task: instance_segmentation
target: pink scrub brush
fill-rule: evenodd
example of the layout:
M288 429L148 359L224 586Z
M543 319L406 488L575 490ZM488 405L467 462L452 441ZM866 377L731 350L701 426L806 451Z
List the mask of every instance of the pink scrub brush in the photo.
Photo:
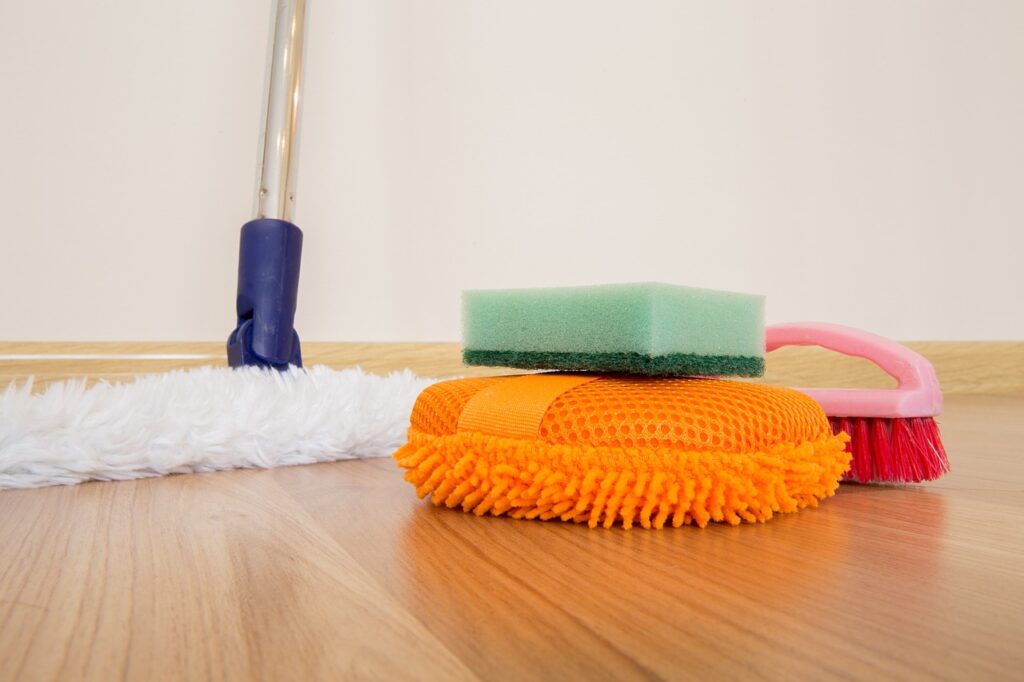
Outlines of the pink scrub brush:
M813 345L870 360L898 381L896 389L869 390L836 388L803 388L797 389L815 399L825 411L835 433L846 432L852 438L846 447L852 454L851 468L844 479L859 482L919 482L938 478L950 469L935 418L942 410L943 398L934 368L923 356L896 342L864 331L840 325L811 322L797 322L766 327L766 347L769 352L783 346Z

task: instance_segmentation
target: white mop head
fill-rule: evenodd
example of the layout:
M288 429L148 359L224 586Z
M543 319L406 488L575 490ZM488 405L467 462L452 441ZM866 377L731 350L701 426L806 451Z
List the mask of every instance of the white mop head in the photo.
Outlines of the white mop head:
M408 370L381 377L355 369L339 371L320 366L283 372L253 368L207 367L139 377L133 383L99 383L87 389L81 379L51 385L43 393L31 394L31 382L9 386L0 397L0 488L22 488L100 480L116 480L247 467L268 467L388 455L404 442L412 406L420 391L435 380L418 377Z

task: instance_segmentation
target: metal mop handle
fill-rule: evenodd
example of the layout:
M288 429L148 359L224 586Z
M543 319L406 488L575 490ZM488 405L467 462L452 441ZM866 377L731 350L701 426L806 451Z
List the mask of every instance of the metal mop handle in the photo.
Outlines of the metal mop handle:
M299 114L307 0L279 0L276 4L273 38L270 49L266 104L263 115L259 152L260 161L254 205L255 218L274 218L289 221L294 217Z
M227 343L228 362L232 366L254 365L281 369L302 364L299 339L294 327L303 233L291 221L294 215L299 111L307 0L276 0L262 132L259 147L259 168L254 210L255 218L243 226L240 240L238 290L236 302L237 324Z

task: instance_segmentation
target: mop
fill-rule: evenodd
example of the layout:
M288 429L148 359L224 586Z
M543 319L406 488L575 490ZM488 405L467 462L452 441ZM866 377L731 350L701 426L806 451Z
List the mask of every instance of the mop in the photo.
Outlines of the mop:
M321 366L303 369L299 337L294 328L303 232L293 223L302 71L307 0L277 0L274 13L253 220L241 227L236 325L227 342L228 367L207 367L139 377L134 382L88 386L82 379L53 384L40 394L32 391L32 381L9 385L0 396L0 488L19 488L250 467L266 467L390 455L404 440L414 399L432 380L417 377L408 370L380 377L355 369L336 371Z

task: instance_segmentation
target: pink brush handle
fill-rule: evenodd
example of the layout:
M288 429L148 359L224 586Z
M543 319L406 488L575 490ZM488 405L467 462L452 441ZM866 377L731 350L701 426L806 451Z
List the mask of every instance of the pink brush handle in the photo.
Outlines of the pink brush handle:
M901 418L935 416L942 411L943 397L934 368L923 356L896 342L864 331L842 325L814 322L798 322L767 326L766 331L766 348L768 352L783 346L798 345L816 345L850 356L862 357L871 361L897 380L898 387L894 389L881 389L803 388L797 389L816 400L830 417L880 417Z

